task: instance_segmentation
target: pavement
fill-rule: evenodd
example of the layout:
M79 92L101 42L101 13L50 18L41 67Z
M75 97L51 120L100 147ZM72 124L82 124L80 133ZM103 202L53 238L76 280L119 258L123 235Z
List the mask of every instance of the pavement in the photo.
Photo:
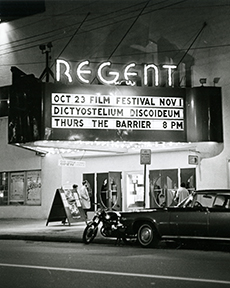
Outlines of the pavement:
M70 225L68 224L63 225L61 221L57 222L49 222L47 226L47 219L5 219L1 218L0 221L0 240L14 240L37 241L62 242L77 243L83 243L82 236L86 225L86 221L77 222ZM105 238L98 231L97 235L93 241L94 244L98 244L117 245L115 238ZM223 243L219 246L215 245L212 247L210 244L203 247L201 244L202 249L217 249L223 251L230 251L230 247L229 243L223 245ZM179 245L173 246L172 244L171 248L178 249ZM158 247L165 247L165 243L161 243ZM183 244L181 247L190 247Z
M83 231L86 226L86 222L77 222L70 225L68 224L63 225L61 222L49 222L47 226L47 219L0 219L0 239L26 240L35 241L42 241L65 242L72 242L83 243L82 239ZM114 243L115 239L110 238L105 238L98 233L96 237L93 242L96 243Z

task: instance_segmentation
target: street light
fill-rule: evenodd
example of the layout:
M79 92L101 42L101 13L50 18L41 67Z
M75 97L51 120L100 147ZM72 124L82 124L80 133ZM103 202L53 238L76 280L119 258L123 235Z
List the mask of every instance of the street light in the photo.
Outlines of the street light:
M8 105L9 103L9 99L0 99L0 104L3 102L7 102Z
M206 78L200 78L199 80L202 86L205 84L206 84L207 80Z
M215 77L213 80L214 87L218 82L219 82L220 78L221 77Z

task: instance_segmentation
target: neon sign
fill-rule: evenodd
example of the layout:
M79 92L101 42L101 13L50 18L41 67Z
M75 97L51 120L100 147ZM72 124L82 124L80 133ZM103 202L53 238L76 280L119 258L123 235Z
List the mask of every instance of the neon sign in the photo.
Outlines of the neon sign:
M104 85L121 85L121 83L132 86L137 85L135 77L142 77L143 85L145 86L149 86L149 77L151 73L151 81L155 84L152 86L159 86L160 72L160 68L156 65L152 63L150 64L143 64L141 71L137 69L135 70L137 65L133 62L128 64L124 66L123 72L111 69L112 63L109 61L100 63L96 68L96 71L93 71L91 63L87 60L83 61L78 64L76 70L72 69L70 63L64 60L58 59L56 61L56 82L67 81L71 84L75 78L84 84L90 84L95 77ZM178 67L175 65L166 64L161 67L166 70L167 74L167 84L170 88L173 84L173 71Z

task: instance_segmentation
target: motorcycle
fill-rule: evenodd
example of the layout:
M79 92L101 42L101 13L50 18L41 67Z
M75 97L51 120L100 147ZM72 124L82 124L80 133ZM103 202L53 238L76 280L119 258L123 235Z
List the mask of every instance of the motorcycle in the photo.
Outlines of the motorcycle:
M92 242L96 236L98 232L99 226L99 224L102 224L100 231L101 235L105 237L113 237L119 239L117 240L123 239L124 243L126 241L125 232L125 227L120 221L121 215L120 213L116 211L112 211L104 208L99 205L99 207L95 213L95 214L91 221L87 223L87 225L83 233L83 241L86 245Z

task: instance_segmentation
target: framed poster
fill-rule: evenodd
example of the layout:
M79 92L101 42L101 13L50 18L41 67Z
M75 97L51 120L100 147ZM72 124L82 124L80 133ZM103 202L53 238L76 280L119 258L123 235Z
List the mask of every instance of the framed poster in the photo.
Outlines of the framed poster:
M11 173L10 186L11 184L10 190L9 201L12 203L17 203L24 204L25 198L24 200L25 182L25 173L23 172L14 172L16 173Z
M41 172L39 171L29 171L28 173L27 171L26 184L26 204L31 205L41 205Z

